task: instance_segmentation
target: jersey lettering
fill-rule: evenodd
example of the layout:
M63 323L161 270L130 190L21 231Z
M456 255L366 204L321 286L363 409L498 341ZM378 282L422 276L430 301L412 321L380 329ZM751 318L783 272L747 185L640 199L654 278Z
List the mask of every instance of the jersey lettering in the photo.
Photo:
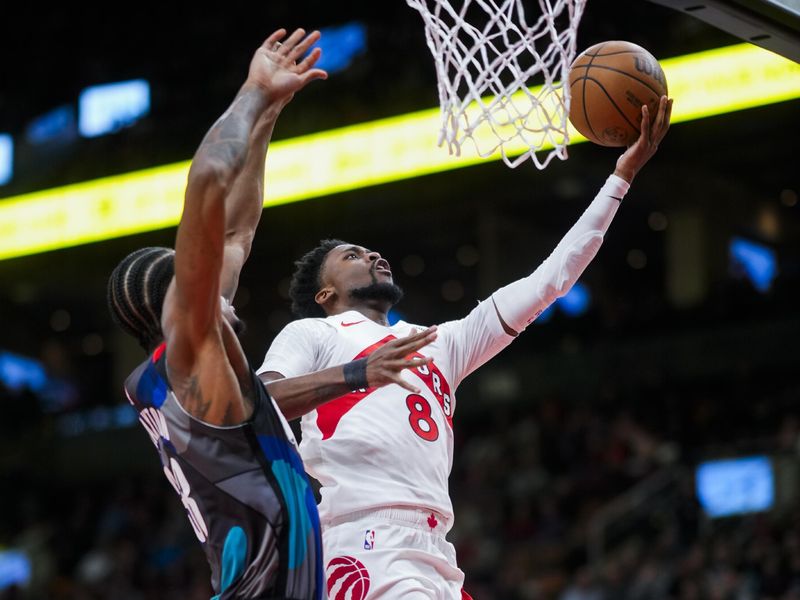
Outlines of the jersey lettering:
M409 410L409 422L414 433L425 441L432 442L438 439L439 435L438 427L432 417L431 410L431 406L425 398L417 394L411 394L406 399L406 404Z
M452 420L452 407L450 387L446 379L438 368L434 362L429 364L418 367L411 371L416 373L434 395L441 407L445 415L447 423L452 430L453 425ZM407 358L424 358L423 354L414 353Z
M175 490L179 495L186 511L193 529L197 537L201 543L205 543L208 536L208 530L199 508L195 499L190 496L191 491L189 483L178 461L174 458L170 458L169 465L164 465L163 469L166 477Z
M337 399L326 403L317 408L317 425L322 435L322 440L329 439L334 433L341 419L357 404L373 392L376 388L367 389L354 391ZM444 413L448 425L452 428L452 397L448 383L435 364L421 365L412 371L418 375L437 399ZM395 339L395 335L388 335L360 352L351 360L357 360L367 356L385 344ZM414 353L407 358L423 358L422 354ZM434 439L438 438L438 427L436 433ZM412 423L412 429L417 430Z
M149 407L145 407L139 413L139 419L155 446L158 447L159 441L162 437L169 441L169 435L165 418L159 409Z
M432 377L432 381L433 389L434 393L438 396L442 396L441 385L441 381L438 375L435 372Z

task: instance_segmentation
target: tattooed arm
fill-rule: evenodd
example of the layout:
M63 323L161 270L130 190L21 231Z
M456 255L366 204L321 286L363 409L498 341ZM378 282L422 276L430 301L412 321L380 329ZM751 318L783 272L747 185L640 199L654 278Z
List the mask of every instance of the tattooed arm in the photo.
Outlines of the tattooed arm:
M318 49L300 62L296 62L318 38L318 33L306 37L304 30L297 30L280 45L286 30L278 30L257 50L251 62L248 76L231 105L207 133L193 159L188 178L183 212L176 239L175 276L164 303L162 326L167 344L167 367L172 385L182 405L191 414L211 424L224 425L244 421L250 414L247 362L231 327L233 318L229 306L223 300L223 290L232 297L241 267L247 255L260 213L262 198L240 178L244 172L249 177L261 176L268 138L280 111L295 93L313 79L324 77L325 72L312 68L319 56Z
M225 202L226 225L224 258L221 276L221 294L228 302L232 301L238 286L239 273L248 256L263 207L265 160L270 139L278 116L284 106L291 99L291 94L270 99L270 103L250 134L249 147L245 164ZM266 49L272 60L291 69L296 59L306 53L320 38L319 32L315 31L303 38L304 31L300 29L274 50ZM320 54L319 49L315 49L297 68L301 72L318 59ZM323 72L318 69L311 71L311 77L326 77ZM275 82L270 82L272 88Z

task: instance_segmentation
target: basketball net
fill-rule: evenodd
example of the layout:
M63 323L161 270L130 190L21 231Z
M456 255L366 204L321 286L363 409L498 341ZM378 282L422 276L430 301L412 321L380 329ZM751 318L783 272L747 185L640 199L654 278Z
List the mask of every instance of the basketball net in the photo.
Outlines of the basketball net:
M447 143L450 154L461 155L462 145L471 139L479 156L485 158L499 152L507 165L514 168L529 158L542 170L556 156L562 160L567 159L569 88L563 85L576 52L576 33L587 0L538 0L540 14L533 25L528 26L522 0L405 0L423 16L428 46L435 60L441 113L441 127L438 144Z

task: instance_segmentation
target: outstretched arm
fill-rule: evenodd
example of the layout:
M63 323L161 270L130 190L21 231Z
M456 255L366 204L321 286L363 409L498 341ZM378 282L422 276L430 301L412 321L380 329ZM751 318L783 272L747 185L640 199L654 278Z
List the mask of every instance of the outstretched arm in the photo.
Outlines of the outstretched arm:
M220 295L231 304L237 290L240 272L249 255L256 229L262 213L264 193L264 171L267 150L279 109L268 110L255 127L249 141L249 148L244 166L225 202L225 228L223 264L220 277Z
M249 254L263 207L266 155L275 124L282 109L291 98L291 94L271 101L250 134L246 161L225 201L225 229L224 256L220 284L221 295L228 301L232 301L237 289L240 271ZM292 69L293 63L320 39L320 33L316 30L304 38L304 29L298 29L282 44L268 47L266 51L274 62ZM316 47L298 67L313 65L319 59L321 51ZM326 78L325 73L317 69L312 72L312 76Z
M618 160L614 171L588 208L560 242L550 256L528 277L517 281L495 292L492 297L499 317L507 333L515 336L557 299L568 292L597 253L602 243L605 234L623 198L637 173L654 154L669 128L672 100L662 95L656 116L652 121L646 104L642 108L641 132L637 141L626 150Z
M304 32L298 29L281 46L277 42L285 36L285 30L278 30L270 36L256 52L251 62L247 79L229 108L208 132L194 156L188 178L183 214L176 238L175 278L165 301L162 323L167 343L167 362L172 382L185 409L194 415L215 424L243 418L244 412L239 383L233 370L246 362L238 343L223 343L223 325L220 299L223 287L234 287L249 247L261 207L261 199L247 193L237 193L237 179L248 165L263 159L263 153L251 158L250 151L263 140L266 153L266 139L281 109L297 91L313 79L323 77L325 72L312 68L320 53L316 52L298 64L294 62L308 47L302 40ZM239 244L225 244L228 225L246 232L239 235ZM242 221L249 223L253 227L242 227Z
M497 354L559 297L564 295L569 291L599 250L606 232L633 178L653 155L668 129L672 101L662 96L656 117L651 121L647 108L643 106L640 138L617 160L616 169L575 224L562 239L552 253L533 273L498 290L461 320L441 324L441 340L449 347L455 384L459 384L466 376Z

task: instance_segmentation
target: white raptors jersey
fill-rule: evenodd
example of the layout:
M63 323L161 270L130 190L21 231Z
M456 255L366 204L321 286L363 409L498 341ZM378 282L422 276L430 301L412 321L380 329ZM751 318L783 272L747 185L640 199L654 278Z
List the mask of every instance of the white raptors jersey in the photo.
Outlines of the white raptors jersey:
M378 389L357 391L322 405L302 418L301 454L308 472L322 483L320 513L323 525L342 515L387 506L408 506L437 511L448 519L448 527L452 527L452 508L448 493L448 476L452 465L454 393L461 380L514 340L504 331L498 311L513 330L521 331L558 297L566 294L597 252L629 183L612 174L584 212L549 256L531 275L496 291L491 299L479 304L466 318L440 325L437 340L421 350L422 355L434 357L432 364L402 373L422 391L414 395L395 384ZM384 343L424 328L401 322L391 327L380 326L358 312L350 311L332 317L294 321L282 330L268 351L259 373L274 371L288 377L306 374L364 357Z
M322 484L320 514L323 524L341 515L384 506L412 506L436 511L447 518L448 528L452 526L452 506L448 491L448 480L453 458L453 415L456 404L454 393L459 383L470 373L514 340L504 330L490 299L478 305L466 318L439 325L437 339L421 350L421 355L433 357L433 362L420 368L404 371L403 376L421 391L416 395L395 384L353 392L323 405L303 417L300 452L308 472ZM279 334L268 351L259 373L273 371L290 378L365 357L383 344L425 328L400 322L390 327L379 325L358 312L350 311L334 316L293 321Z

